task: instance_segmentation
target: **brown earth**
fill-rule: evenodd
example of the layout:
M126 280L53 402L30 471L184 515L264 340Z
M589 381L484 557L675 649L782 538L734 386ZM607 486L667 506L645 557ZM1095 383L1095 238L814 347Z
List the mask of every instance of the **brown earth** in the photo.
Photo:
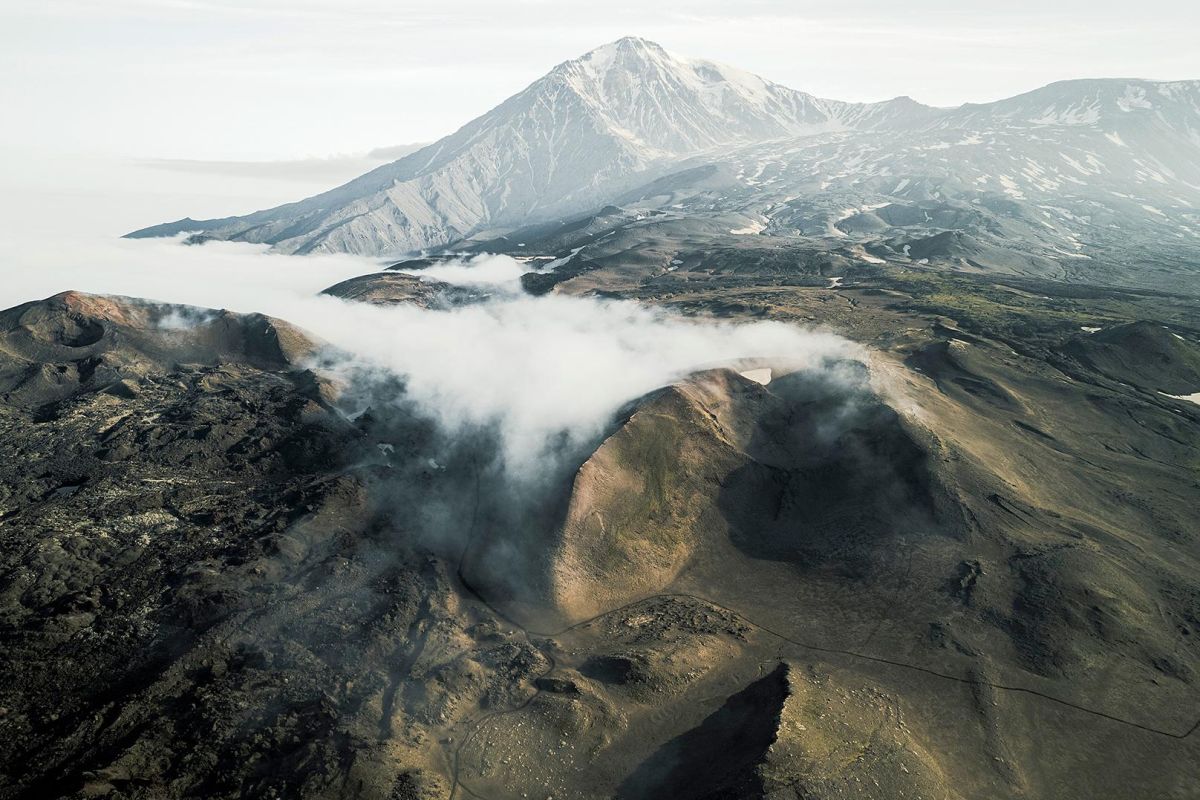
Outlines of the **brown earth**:
M1185 798L1200 794L1197 672L1200 668L1200 406L1162 395L1188 393L1200 330L1172 299L914 273L857 279L847 289L774 285L765 277L630 277L626 294L683 310L821 324L872 346L871 362L813 374L778 365L766 387L725 368L702 373L634 402L539 506L514 517L491 495L506 485L487 467L487 434L446 443L428 421L378 405L353 418L342 407L353 386L329 384L306 367L322 346L280 320L68 293L0 313L0 798L375 797L668 797Z

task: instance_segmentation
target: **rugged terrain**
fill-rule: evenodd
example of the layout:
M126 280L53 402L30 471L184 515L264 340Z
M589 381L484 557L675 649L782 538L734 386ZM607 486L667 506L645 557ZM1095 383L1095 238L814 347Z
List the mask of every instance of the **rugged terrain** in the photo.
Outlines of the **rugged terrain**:
M828 271L730 251L715 269L661 269L653 259L580 260L525 277L536 291L606 291L696 314L795 322L837 330L870 347L871 357L815 371L765 361L710 369L631 403L562 473L516 504L487 430L449 440L416 410L387 400L404 389L322 378L330 348L279 320L67 293L0 314L0 636L1 797L1081 797L1193 797L1200 789L1200 597L1196 501L1200 494L1200 404L1172 397L1200 391L1200 322L1187 296L869 265L829 287ZM348 298L446 308L473 298L393 272L360 278L329 291Z
M432 145L321 195L241 217L170 222L130 233L136 237L199 233L207 237L265 243L284 253L345 252L393 257L503 235L533 224L567 224L612 203L645 216L658 215L734 239L758 240L759 246L839 251L853 262L909 261L948 269L1022 274L1078 283L1151 287L1200 293L1192 261L1200 235L1200 81L1067 80L995 102L934 109L905 97L859 105L819 98L724 65L677 55L643 39L625 38L562 64L499 106Z
M1200 796L1200 636L1200 83L1117 80L1068 81L995 103L935 110L905 98L864 105L820 99L719 64L681 57L641 39L624 39L566 63L453 135L322 195L245 217L166 223L130 235L257 242L287 253L342 252L388 256L388 268L329 286L319 302L372 315L459 315L496 300L486 285L436 282L421 271L481 253L510 254L529 271L498 291L560 298L624 298L711 322L778 321L839 334L860 345L815 363L775 356L705 364L617 408L595 434L555 436L534 471L511 468L496 424L444 425L438 408L416 402L414 378L368 366L282 319L70 292L0 311L0 798L762 798L1191 798ZM382 347L423 347L392 329ZM472 376L471 390L487 395L496 376Z

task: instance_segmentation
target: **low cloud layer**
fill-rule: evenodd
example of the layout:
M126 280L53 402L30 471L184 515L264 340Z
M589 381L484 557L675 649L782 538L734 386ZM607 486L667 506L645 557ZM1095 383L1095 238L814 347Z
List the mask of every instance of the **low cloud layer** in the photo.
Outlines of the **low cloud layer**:
M751 357L772 357L810 363L853 353L850 344L833 336L807 333L776 322L738 325L691 321L624 301L500 294L487 302L439 312L410 308L356 307L341 303L323 303L320 318L303 318L300 323L363 360L408 378L408 394L446 426L500 422L507 454L516 463L536 458L545 440L565 430L572 438L590 439L622 404L697 369ZM479 268L493 268L486 260Z
M461 578L491 601L538 609L552 597L548 558L577 469L610 430L623 405L695 371L761 358L782 363L838 388L836 405L812 429L814 446L835 435L858 409L856 398L866 385L858 347L842 338L774 322L735 323L707 318L690 318L627 301L523 293L519 277L532 266L501 255L439 264L421 274L427 279L471 286L487 298L476 303L432 310L412 305L372 305L320 294L321 290L352 276L378 271L383 264L355 256L279 256L252 245L217 242L187 247L177 240L95 240L77 245L57 243L0 254L27 267L0 289L0 305L6 307L71 289L201 307L175 309L159 323L171 331L206 323L211 308L264 313L293 322L327 344L310 365L342 385L341 406L361 434L345 459L361 468L375 512L389 519L397 553L415 545L456 563Z
M439 265L424 273L432 279L491 288L490 300L449 310L429 310L408 306L375 306L319 295L320 290L345 278L379 270L375 260L349 256L292 257L269 254L259 246L216 242L188 248L175 240L96 240L83 249L66 244L45 246L15 256L30 267L3 287L0 302L4 307L70 289L248 312L258 311L290 321L331 344L345 359L326 360L326 368L346 375L402 376L408 397L449 431L461 427L496 426L509 466L529 465L539 459L548 439L564 436L577 443L593 438L622 404L697 369L754 357L781 358L802 364L855 356L856 348L844 339L773 322L737 324L685 318L631 302L557 296L533 297L520 292L518 278L529 267L503 255Z
M402 158L422 148L425 144L405 144L375 148L364 154L345 154L297 159L253 161L182 159L146 159L136 162L141 166L173 172L256 180L294 181L299 183L326 182L329 188L357 177L379 166Z

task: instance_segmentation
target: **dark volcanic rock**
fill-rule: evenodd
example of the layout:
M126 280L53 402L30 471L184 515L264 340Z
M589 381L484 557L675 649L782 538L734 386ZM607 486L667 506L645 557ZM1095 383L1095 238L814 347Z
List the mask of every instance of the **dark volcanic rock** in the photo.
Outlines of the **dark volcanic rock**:
M317 684L283 684L271 666L304 657L297 651L251 643L235 624L282 592L272 581L287 560L321 548L319 538L303 545L293 539L300 521L334 507L351 511L361 502L360 488L335 472L354 433L328 405L319 382L292 362L313 344L288 325L256 315L202 314L191 328L162 322L194 311L70 293L0 314L0 543L1 706L10 710L0 721L0 796L47 797L77 794L163 797L227 792L244 780L266 787L285 766L294 787L309 781L339 759L337 740L326 733L338 720ZM242 760L250 748L262 759L253 769ZM257 695L255 705L239 707L245 692ZM144 758L161 765L147 770Z
M300 366L317 346L297 329L271 318L69 293L0 313L0 710L0 798L83 797L425 797L445 795L440 771L429 771L435 740L412 725L486 702L509 705L544 667L538 651L502 632L489 638L472 661L457 643L468 625L448 609L452 584L446 566L406 538L394 502L382 507L370 487L391 477L425 434L367 413L353 423L331 405L335 389ZM440 690L432 696L410 696L427 671L437 671ZM392 454L383 458L374 437L384 431ZM421 454L411 480L419 484L429 458ZM495 676L480 686L472 677L485 669Z
M1066 347L1066 352L1087 366L1115 380L1149 390L1184 395L1200 392L1200 345L1160 324L1144 321L1138 321L1101 330L1092 334L1076 336Z
M29 409L57 402L82 391L99 390L116 383L129 381L119 392L132 392L139 378L172 370L181 365L240 365L257 369L290 370L314 351L316 345L306 334L288 323L258 314L238 314L67 292L42 301L24 304L0 313L0 333L5 347L0 355L0 395L6 402Z
M325 289L322 294L379 305L410 304L425 308L444 308L478 301L486 295L468 288L454 286L443 282L426 280L417 276L395 272L382 272L352 278Z
M1200 410L1159 396L1161 375L1187 378L1195 335L1185 323L1123 325L1133 301L994 285L986 304L960 280L916 270L870 291L765 284L789 255L739 262L763 274L669 271L660 290L684 308L795 320L811 312L893 343L867 373L842 363L828 380L775 368L766 386L728 369L710 369L633 402L561 485L514 499L490 431L447 433L402 403L403 380L333 386L305 368L317 344L278 319L69 293L0 313L0 798L168 798L721 797L890 798L1195 796L1200 788L1194 714L1200 658L1195 481ZM400 275L348 282L368 301L417 302L428 283ZM1102 310L1111 333L1075 337ZM335 403L370 407L351 421Z

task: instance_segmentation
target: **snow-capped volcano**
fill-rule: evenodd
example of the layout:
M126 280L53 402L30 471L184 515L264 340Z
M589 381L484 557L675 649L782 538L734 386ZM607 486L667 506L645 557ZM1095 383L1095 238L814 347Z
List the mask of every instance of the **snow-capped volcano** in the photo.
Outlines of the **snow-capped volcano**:
M222 238L269 243L284 252L330 251L375 254L409 251L444 244L483 228L519 223L536 217L585 209L645 180L674 162L718 147L844 129L888 104L856 105L827 102L730 67L677 56L646 40L629 36L559 65L529 87L451 135L407 157L377 169L345 185L303 201L241 217L201 221L187 219L138 231L133 236L166 235L181 231L203 231Z
M821 100L734 68L707 61L682 58L653 43L638 38L625 38L558 66L530 89L538 93L563 93L585 105L604 130L619 136L646 159L687 155L735 142L758 141L842 128Z
M290 254L323 251L389 256L444 245L484 231L495 231L593 209L687 166L720 162L734 151L755 148L753 159L790 173L787 198L836 182L865 189L878 181L922 185L927 173L937 178L937 199L965 180L978 190L993 185L1010 198L1037 197L1067 184L1072 194L1102 193L1106 199L1128 195L1138 213L1161 213L1164 203L1187 208L1200 182L1200 82L1155 83L1119 80L1067 81L994 103L936 110L905 97L867 105L821 99L728 66L676 55L649 41L629 36L563 63L513 97L438 142L332 190L309 199L244 216L202 221L187 219L138 231L130 236L153 236L200 230L214 237L265 243ZM830 136L837 137L836 147L807 148ZM1070 151L1057 152L1054 144L1069 139ZM954 158L976 159L956 166Z

